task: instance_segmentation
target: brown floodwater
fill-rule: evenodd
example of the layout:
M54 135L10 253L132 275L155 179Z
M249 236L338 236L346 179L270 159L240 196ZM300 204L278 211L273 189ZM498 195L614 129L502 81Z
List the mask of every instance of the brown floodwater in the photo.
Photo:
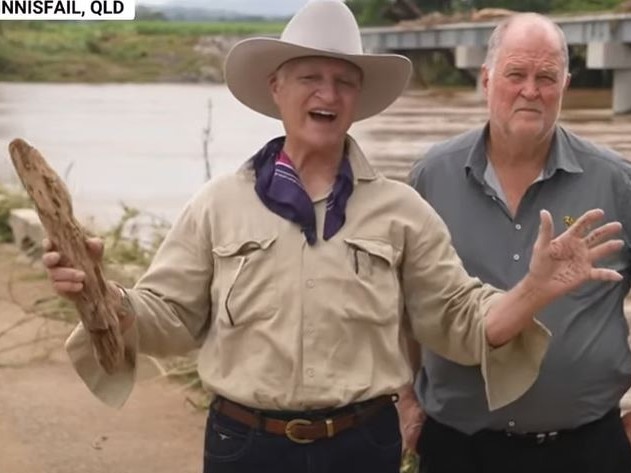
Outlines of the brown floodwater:
M250 111L234 99L223 85L98 85L10 84L0 84L0 149L4 150L0 163L0 183L15 183L16 179L8 158L7 145L14 137L22 137L40 149L49 162L66 181L73 197L77 211L84 218L92 217L101 224L110 224L119 218L123 203L170 220L205 180L203 142L203 131L211 117L211 139L208 148L213 174L217 176L233 171L271 137L282 134L280 123ZM484 123L486 118L484 102L471 90L410 90L389 109L378 116L355 124L351 130L375 165L387 175L399 179L405 178L413 161L435 143ZM610 91L570 91L562 115L562 122L570 129L599 143L616 149L631 159L631 115L614 116L609 109Z

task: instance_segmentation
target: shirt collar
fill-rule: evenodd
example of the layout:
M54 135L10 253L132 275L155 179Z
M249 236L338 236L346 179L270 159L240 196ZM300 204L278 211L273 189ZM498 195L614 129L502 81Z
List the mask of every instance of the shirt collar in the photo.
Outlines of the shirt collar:
M303 233L309 245L314 245L317 241L317 230L315 208L310 196L308 195L290 158L283 150L285 138L281 137L268 142L251 160L255 176L254 188L256 193L261 201L269 210L277 215L298 225ZM326 210L324 219L323 240L329 240L338 232L346 221L346 208L347 202L353 192L354 184L354 177L348 154L348 145L346 145L343 153L332 189L326 200Z
M354 181L355 185L359 181L370 181L377 178L378 174L369 162L356 141L351 136L347 135L346 142L348 157L354 177Z
M569 145L567 137L562 127L556 125L551 147L547 162L542 174L542 180L550 179L557 171L563 171L569 173L582 173L583 169L578 160L574 152L573 148ZM486 137L488 136L489 124L487 123L480 131L475 141L468 154L464 167L467 175L471 174L481 183L485 182L485 173L487 166L487 160Z

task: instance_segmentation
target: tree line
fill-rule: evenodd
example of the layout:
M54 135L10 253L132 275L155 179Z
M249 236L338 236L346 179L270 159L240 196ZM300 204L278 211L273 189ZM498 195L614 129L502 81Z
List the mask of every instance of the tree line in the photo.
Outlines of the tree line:
M391 23L396 20L387 13L395 8L397 3L402 7L412 8L424 15L436 12L444 14L451 14L466 11L490 8L499 8L517 11L532 11L542 13L562 13L604 11L611 11L617 8L621 3L629 3L622 0L346 0L347 5L352 9L361 25L374 25Z

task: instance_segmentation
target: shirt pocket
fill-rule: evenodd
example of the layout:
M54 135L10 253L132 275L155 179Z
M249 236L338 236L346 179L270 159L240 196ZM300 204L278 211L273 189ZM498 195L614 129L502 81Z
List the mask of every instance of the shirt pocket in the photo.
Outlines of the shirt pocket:
M213 292L212 297L217 303L218 321L233 326L243 325L272 317L279 310L278 292L276 286L276 261L274 255L274 244L276 237L255 239L246 239L213 248L214 264Z
M345 281L345 293L344 314L348 319L365 321L383 325L389 324L398 320L398 311L400 292L396 259L397 252L391 244L381 240L362 238L344 238L347 249L346 266L343 271L348 275Z

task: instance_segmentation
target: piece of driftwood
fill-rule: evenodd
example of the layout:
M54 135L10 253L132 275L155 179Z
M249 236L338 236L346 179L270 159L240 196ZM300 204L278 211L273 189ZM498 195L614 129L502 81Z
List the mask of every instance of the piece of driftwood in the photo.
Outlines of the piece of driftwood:
M21 139L14 139L8 147L13 164L22 183L35 205L41 221L53 246L63 257L62 265L80 269L85 272L84 288L73 299L84 327L88 332L100 364L107 373L113 373L124 357L124 346L115 309L117 302L103 275L102 268L90 255L86 242L87 234L74 217L71 198L64 183L54 170L49 166L40 152Z

